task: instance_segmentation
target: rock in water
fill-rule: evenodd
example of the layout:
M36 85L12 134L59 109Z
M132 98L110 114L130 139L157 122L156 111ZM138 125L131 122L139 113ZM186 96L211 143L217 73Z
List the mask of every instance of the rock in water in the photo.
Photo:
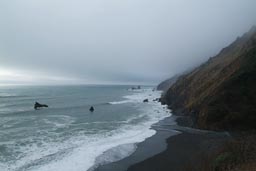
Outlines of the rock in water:
M89 112L93 112L94 111L94 107L92 105L89 110L91 111Z
M35 102L34 107L35 110L38 110L38 108L47 107L49 106L45 104L41 104L37 102Z
M149 102L149 101L150 100L147 99L143 100L144 103Z

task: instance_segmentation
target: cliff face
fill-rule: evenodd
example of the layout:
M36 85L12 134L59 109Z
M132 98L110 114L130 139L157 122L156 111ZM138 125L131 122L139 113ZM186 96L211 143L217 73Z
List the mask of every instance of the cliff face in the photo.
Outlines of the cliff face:
M256 129L256 48L256 29L254 26L249 32L245 34L230 45L222 50L217 56L211 58L206 62L191 72L178 78L178 81L169 88L164 96L163 101L169 105L172 110L176 111L182 109L185 114L194 116L196 120L196 125L201 128L218 130L223 129Z

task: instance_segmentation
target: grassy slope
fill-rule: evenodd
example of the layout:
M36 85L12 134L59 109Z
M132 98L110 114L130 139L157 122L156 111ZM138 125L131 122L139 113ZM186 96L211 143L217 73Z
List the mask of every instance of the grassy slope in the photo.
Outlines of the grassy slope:
M177 82L168 90L163 100L174 110L182 109L185 114L195 115L198 128L213 129L217 130L222 129L245 129L256 128L256 116L255 110L256 102L255 86L256 82L255 79L256 71L255 73L256 64L256 31L253 30L247 33L242 37L238 39L228 47L223 49L217 56L210 59L207 62L200 66L190 73L179 78Z
M185 165L192 167L186 171L194 170L201 171L256 171L256 116L256 28L253 29L237 40L229 46L225 48L215 57L211 58L205 63L200 66L193 71L180 77L175 84L171 86L163 98L163 102L167 103L174 112L180 111L195 118L195 126L203 129L220 130L231 130L234 136L233 140L228 142L221 148L212 153L207 154L208 156L205 161L195 168L193 164L185 163Z

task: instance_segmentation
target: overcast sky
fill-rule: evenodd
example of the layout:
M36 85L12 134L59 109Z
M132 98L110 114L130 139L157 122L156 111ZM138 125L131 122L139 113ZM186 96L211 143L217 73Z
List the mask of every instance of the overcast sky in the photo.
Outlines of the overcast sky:
M166 78L195 66L215 55L224 47L249 30L251 26L256 24L256 0L251 0L0 0L0 84L99 84L155 84Z

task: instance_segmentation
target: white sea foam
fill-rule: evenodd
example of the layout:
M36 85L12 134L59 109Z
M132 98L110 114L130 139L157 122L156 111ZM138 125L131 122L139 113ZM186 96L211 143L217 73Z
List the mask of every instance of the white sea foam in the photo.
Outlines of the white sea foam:
M156 132L153 130L149 131L145 129L136 130L131 130L127 131L125 130L121 131L117 134L112 136L100 137L90 137L90 139L85 140L87 139L81 140L85 143L80 144L78 148L75 148L72 152L65 155L58 160L54 161L42 166L37 168L32 168L28 170L45 171L78 171L87 170L91 167L97 162L96 158L105 152L109 149L116 147L120 145L129 143L132 144L144 141L148 137L152 136ZM118 159L123 156L129 155L131 149L123 148L119 148L119 154ZM110 157L104 157L97 161L106 162L113 161Z
M43 144L29 146L19 147L26 151L28 155L22 158L15 163L7 166L0 166L0 169L4 171L43 171L84 171L98 165L119 160L133 153L136 148L136 144L145 140L145 139L154 135L156 131L151 129L152 124L156 123L166 117L170 115L159 103L152 101L160 96L160 92L148 90L142 90L144 91L135 92L131 95L124 97L126 100L139 106L139 110L141 110L141 115L139 116L132 117L126 121L128 123L137 118L143 116L147 117L144 122L137 125L126 124L116 130L95 135L77 135L69 139L65 140L60 144L60 142L52 142L42 141ZM149 103L142 103L145 98L149 99ZM49 124L57 124L55 123L49 122Z
M123 97L125 100L110 102L108 103L114 105L115 105L127 103L140 103L144 101L142 100L149 99L151 101L152 101L157 98L159 97L161 92L159 91L153 91L150 89L140 89L138 90L132 90L133 94L124 96Z
M72 117L64 115L57 115L59 116L51 115L53 116L48 116L52 119L47 118L49 119L43 119L42 121L47 124L52 125L56 128L63 128L67 126L68 126L74 122L74 119Z
M109 102L109 104L115 105L129 103L134 102L131 100L121 100L123 101L119 101Z
M12 93L0 92L0 97L16 97L17 95Z
M136 149L136 144L132 143L128 144L123 144L110 149L106 151L101 155L96 158L94 166L89 170L91 170L95 169L97 166L113 162L120 160L126 157L127 156L131 155Z

